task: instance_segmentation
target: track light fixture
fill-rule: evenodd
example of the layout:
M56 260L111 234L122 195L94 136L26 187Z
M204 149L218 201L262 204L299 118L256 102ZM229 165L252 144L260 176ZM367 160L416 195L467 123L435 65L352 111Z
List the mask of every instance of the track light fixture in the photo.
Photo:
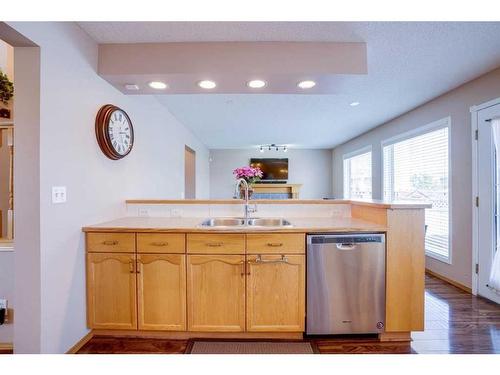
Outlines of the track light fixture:
M283 152L287 152L288 148L287 145L268 144L264 145L259 146L259 148L260 152L264 152L267 147L268 152L269 151L273 150L278 151L282 150Z

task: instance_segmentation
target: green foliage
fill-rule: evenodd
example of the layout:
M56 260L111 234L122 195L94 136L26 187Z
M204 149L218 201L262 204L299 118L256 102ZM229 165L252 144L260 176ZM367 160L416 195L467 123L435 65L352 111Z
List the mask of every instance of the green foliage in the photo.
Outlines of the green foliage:
M432 176L424 174L415 174L411 176L411 182L414 188L420 190L428 190L432 188L434 184Z
M0 69L0 101L4 103L4 104L8 104L8 101L13 97L14 93L14 86L5 73L3 73Z

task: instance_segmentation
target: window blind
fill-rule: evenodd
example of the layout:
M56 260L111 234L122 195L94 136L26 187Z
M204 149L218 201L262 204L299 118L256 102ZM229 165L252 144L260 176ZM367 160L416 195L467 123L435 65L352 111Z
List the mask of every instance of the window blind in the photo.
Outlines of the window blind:
M449 156L448 143L449 131L448 126L440 129L432 131L388 145L383 148L383 170L384 198L388 200L423 200L432 202L432 209L426 209L425 220L427 229L425 241L426 253L449 260Z
M364 153L344 159L344 164L343 168L344 174L344 197L347 199L372 199L372 154L370 150L369 152Z

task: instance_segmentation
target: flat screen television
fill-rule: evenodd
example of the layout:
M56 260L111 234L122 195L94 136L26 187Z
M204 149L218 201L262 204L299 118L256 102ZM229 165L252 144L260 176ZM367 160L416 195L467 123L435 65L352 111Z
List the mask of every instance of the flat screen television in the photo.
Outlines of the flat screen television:
M263 173L263 177L261 181L284 181L288 180L288 158L252 158L250 161L250 166L255 167L259 167Z

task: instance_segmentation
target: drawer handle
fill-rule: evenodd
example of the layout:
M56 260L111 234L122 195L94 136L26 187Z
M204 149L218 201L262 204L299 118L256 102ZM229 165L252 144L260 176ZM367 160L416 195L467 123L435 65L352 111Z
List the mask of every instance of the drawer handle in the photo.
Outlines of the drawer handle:
M282 247L283 245L283 243L267 243L267 246L272 247Z
M152 246L156 246L161 247L168 246L168 242L152 242L151 244Z
M115 240L111 241L108 240L104 241L101 243L104 245L111 246L119 244L117 243L119 242Z
M288 263L288 258L284 255L281 256L281 259L273 260L264 260L261 255L258 255L255 260L255 263Z
M206 246L213 247L220 247L224 244L221 242L217 243L206 243Z

